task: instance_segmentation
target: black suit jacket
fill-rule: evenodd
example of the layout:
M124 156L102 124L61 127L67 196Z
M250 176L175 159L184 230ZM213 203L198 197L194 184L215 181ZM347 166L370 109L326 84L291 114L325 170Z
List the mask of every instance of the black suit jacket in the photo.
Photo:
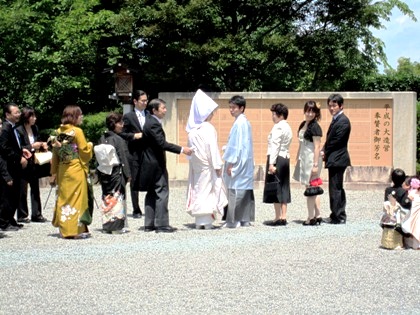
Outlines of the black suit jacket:
M19 137L21 140L21 144L22 148L25 148L32 153L32 155L30 159L28 159L28 166L24 169L22 173L24 178L28 180L34 176L35 176L35 171L34 167L35 163L35 158L34 154L35 150L32 149L32 146L30 142L29 137L24 125L20 125L15 129L18 131ZM39 131L37 125L30 126L31 127L34 138L34 142L40 141L39 140Z
M160 122L156 118L151 115L147 115L143 130L143 134L144 148L142 156L140 175L140 191L146 191L150 188L153 188L158 179L162 176L167 176L166 163L166 151L178 154L181 154L182 147L178 145L166 142L166 138L165 133Z
M10 175L14 178L21 176L22 168L21 163L20 165L22 154L22 150L19 145L16 138L12 125L6 120L3 124L3 128L0 135L0 154L7 166L7 169ZM21 144L24 141L20 140Z
M123 118L124 126L122 133L118 134L127 142L128 151L129 155L128 157L131 174L131 182L130 184L133 190L138 191L140 184L140 166L141 164L144 146L144 142L143 138L138 139L134 139L134 134L136 133L143 132L138 118L134 110L130 112L125 114Z
M31 152L32 148L29 138L24 125L20 125L16 128L19 134L21 141L21 143L22 147L27 149ZM31 127L34 138L34 142L40 141L39 140L39 131L37 126L35 125L31 126Z
M346 167L351 165L350 157L348 150L348 142L351 130L351 125L349 119L343 114L338 115L335 122L331 124L328 130L325 144L323 149L325 156L325 168L334 167Z
M119 134L123 139L127 141L128 150L130 155L130 158L139 161L141 160L142 153L144 145L142 138L138 139L133 138L135 133L143 132L142 127L141 129L140 123L135 111L134 110L130 112L125 114L123 118L124 125L123 132ZM133 178L136 174L132 174ZM147 111L146 114L147 116Z

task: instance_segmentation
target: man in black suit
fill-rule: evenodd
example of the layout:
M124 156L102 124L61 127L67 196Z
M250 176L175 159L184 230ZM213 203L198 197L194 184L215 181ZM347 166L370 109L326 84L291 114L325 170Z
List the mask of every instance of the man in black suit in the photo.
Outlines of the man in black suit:
M10 176L7 180L2 180L1 186L3 197L1 201L0 216L0 228L6 231L14 231L24 226L22 224L18 224L14 217L16 211L19 205L22 170L27 167L28 162L27 159L30 158L31 154L28 150L23 148L16 129L16 124L19 122L21 113L18 106L14 103L9 103L3 106L3 111L5 119L0 136L0 155L6 165L6 169Z
M344 174L346 167L351 165L348 149L348 142L351 130L351 125L349 119L343 112L343 106L344 102L343 97L339 94L332 94L328 99L328 107L333 119L329 127L325 143L321 153L325 162L325 166L328 170L329 194L331 214L329 218L323 221L333 224L345 224L347 218L345 210L346 204L346 195L343 186Z
M140 191L147 191L145 198L145 232L150 232L152 231L170 233L177 230L169 225L168 204L169 196L168 173L166 167L166 151L172 152L178 154L183 153L187 155L192 155L192 149L169 143L166 140L165 133L162 127L162 120L166 113L166 103L160 99L152 99L147 107L148 112L152 114L147 114L143 130L143 158L141 163L140 180Z
M136 90L133 94L133 98L134 110L125 114L123 118L124 126L123 132L119 135L127 141L128 148L130 156L129 157L130 169L132 177L130 184L130 190L133 209L133 218L137 219L142 217L142 212L139 203L139 193L140 165L143 147L142 133L145 120L145 109L147 105L148 97L144 91L140 90Z

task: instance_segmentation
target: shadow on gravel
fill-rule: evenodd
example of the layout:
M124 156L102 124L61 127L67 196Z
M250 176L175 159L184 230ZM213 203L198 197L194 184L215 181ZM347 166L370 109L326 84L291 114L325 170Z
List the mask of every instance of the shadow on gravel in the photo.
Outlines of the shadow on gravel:
M51 233L47 235L50 237L61 238L60 233Z

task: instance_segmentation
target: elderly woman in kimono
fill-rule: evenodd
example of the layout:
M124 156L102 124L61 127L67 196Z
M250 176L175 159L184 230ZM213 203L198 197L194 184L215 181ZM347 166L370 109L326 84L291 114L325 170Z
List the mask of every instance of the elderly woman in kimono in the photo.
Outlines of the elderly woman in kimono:
M83 116L80 107L71 105L65 107L61 120L61 126L56 131L57 136L51 137L53 149L53 155L51 163L51 172L50 183L53 185L57 184L57 196L52 223L54 226L59 228L60 234L63 238L85 238L90 235L87 226L91 224L92 220L93 202L93 193L88 174L89 171L88 164L92 157L92 142L87 142L82 129L78 127L83 121Z
M236 95L231 98L229 102L229 108L231 115L236 119L231 129L223 157L225 164L223 175L224 181L228 190L228 209L225 227L234 228L241 226L247 227L251 225L250 222L255 220L255 201L253 189L253 181L254 167L253 150L252 131L251 126L244 114L246 103L245 99L241 95Z
M189 181L187 197L187 212L195 218L196 229L210 229L217 214L223 215L223 209L227 204L227 199L221 176L223 163L221 157L217 144L217 134L215 128L210 122L218 105L208 96L202 91L198 89L192 101L189 118L186 129L188 133L188 147L193 147L194 153L189 159Z
M98 164L97 171L102 190L102 196L103 204L101 210L102 217L103 231L107 233L120 234L128 232L127 228L126 211L126 185L131 176L128 159L129 154L126 142L118 135L122 132L124 124L122 114L112 112L106 118L106 125L108 129L100 138L97 146L94 147L95 155Z

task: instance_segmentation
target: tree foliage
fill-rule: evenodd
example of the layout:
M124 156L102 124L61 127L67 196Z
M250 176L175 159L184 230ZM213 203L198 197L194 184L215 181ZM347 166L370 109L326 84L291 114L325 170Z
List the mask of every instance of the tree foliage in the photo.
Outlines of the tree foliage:
M409 58L402 57L398 61L397 69L387 69L384 74L378 74L365 78L362 89L368 91L413 91L417 93L417 122L420 121L420 63L416 62L411 62ZM417 123L417 171L420 172L420 124Z
M373 75L364 78L362 88L362 90L369 91L413 91L417 93L418 100L420 101L420 63L416 62L411 62L409 58L402 57L398 61L397 69L388 69L382 74L377 73Z
M63 105L74 103L84 106L84 112L109 109L108 95L113 92L113 78L102 71L122 61L138 71L135 77L136 86L146 90L154 96L161 91L192 91L199 87L220 91L285 91L360 90L364 85L364 77L372 77L379 61L385 61L382 42L372 35L371 28L380 28L382 19L389 19L393 8L397 8L405 14L414 19L412 12L403 1L394 0L371 1L367 0L113 0L0 0L0 36L2 40L0 47L0 102L13 101L34 107L41 113L61 112Z
M371 28L381 28L381 19L389 19L392 9L396 7L414 19L412 13L403 1L333 0L253 0L249 1L233 0L150 1L146 0L130 0L124 9L124 21L131 21L133 37L142 44L139 48L145 80L154 89L163 85L167 91L194 90L200 85L209 86L212 90L235 91L285 90L290 91L317 90L356 90L360 88L359 79L376 71L377 61L384 61L383 43L372 35Z
M96 10L100 4L100 0L64 0L60 1L46 0L36 1L26 0L0 1L0 35L2 42L0 49L0 76L2 84L0 91L1 101L12 101L36 107L38 111L43 112L56 106L62 108L63 104L77 103L81 105L89 105L92 101L97 90L95 83L100 72L98 68L102 65L106 65L107 54L101 42L113 33L109 23L115 16L114 12L104 9Z

